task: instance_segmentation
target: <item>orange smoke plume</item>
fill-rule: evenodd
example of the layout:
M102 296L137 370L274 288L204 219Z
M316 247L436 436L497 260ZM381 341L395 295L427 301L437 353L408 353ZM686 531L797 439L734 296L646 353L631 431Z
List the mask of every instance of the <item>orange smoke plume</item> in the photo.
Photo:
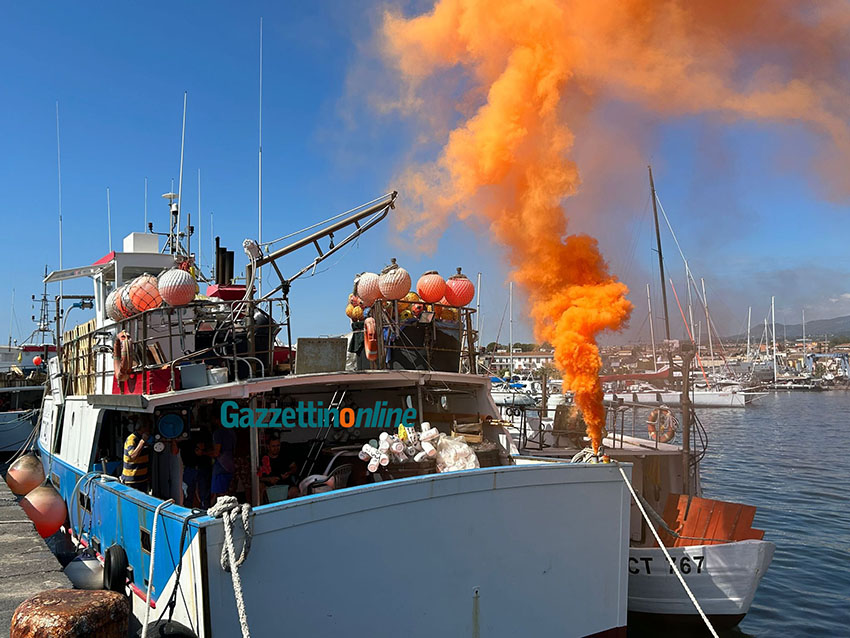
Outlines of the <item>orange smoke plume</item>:
M610 274L593 238L568 234L564 201L580 187L578 169L569 158L581 113L602 98L630 101L662 114L714 113L734 117L795 120L830 138L842 157L850 157L847 84L833 81L840 66L850 12L841 4L826 1L804 9L792 0L543 0L492 2L484 0L439 0L430 13L408 19L390 11L383 18L384 57L398 69L406 87L400 106L420 114L428 127L418 138L443 145L436 162L409 166L401 177L403 193L414 202L400 227L412 229L420 242L434 238L455 217L486 226L494 239L506 248L514 279L526 290L530 303L536 337L554 344L556 361L585 418L594 448L598 448L604 419L598 375L601 363L595 340L600 331L621 329L632 311L625 286ZM457 103L453 126L439 122L442 104Z

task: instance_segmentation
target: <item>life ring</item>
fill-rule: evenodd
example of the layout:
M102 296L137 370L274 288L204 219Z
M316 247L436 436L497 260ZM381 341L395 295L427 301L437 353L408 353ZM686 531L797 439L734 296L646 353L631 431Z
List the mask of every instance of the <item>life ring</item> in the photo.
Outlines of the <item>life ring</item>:
M650 439L666 443L670 442L675 436L677 428L677 420L669 408L662 406L651 411L647 420L647 427Z
M375 319L372 317L367 317L364 322L364 348L367 360L371 361L375 361L378 359L377 336L377 331Z
M113 346L113 352L114 376L117 382L122 382L129 379L133 365L132 352L132 342L130 337L125 331L121 331L116 336Z

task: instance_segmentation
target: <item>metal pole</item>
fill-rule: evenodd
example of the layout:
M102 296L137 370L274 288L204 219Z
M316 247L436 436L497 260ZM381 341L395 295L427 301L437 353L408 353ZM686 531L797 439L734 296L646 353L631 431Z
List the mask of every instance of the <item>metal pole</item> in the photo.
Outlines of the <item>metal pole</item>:
M751 330L751 305L748 309L747 335L747 353L746 357L748 363L751 358L750 332Z
M509 284L509 381L511 381L513 376L513 344L512 327L513 323L512 302L512 297L513 283L512 280Z
M480 339L480 307L481 285L481 275L480 271L477 275L477 286L476 290L477 294L476 309L476 325L475 329L479 334Z
M56 100L56 128L57 150L57 165L58 187L58 211L59 233L59 269L63 270L63 235L62 200L61 173L61 156L60 137L59 114L59 102ZM59 283L59 298L61 299L63 292L63 284L61 280ZM60 336L57 331L57 342Z

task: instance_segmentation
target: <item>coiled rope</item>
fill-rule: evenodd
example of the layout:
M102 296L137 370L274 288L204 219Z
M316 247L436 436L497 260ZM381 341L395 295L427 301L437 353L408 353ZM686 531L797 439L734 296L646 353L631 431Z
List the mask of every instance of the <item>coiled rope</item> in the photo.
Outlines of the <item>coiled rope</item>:
M157 520L163 508L174 503L174 499L169 499L160 503L156 508L153 515L150 560L148 579L148 584L145 601L146 601L145 610L144 622L141 635L141 638L146 638L148 630L148 625L150 616L151 602L151 594L153 582L154 563L156 546L157 532Z
M251 517L253 512L250 504L244 503L240 505L237 499L232 496L220 496L215 504L207 510L207 514L214 518L222 518L224 529L224 542L220 562L223 570L231 573L236 604L243 638L250 638L250 634L240 578L238 569L244 562L250 550L253 526ZM242 525L244 532L244 540L240 554L237 559L233 538L233 529L237 516L241 516Z

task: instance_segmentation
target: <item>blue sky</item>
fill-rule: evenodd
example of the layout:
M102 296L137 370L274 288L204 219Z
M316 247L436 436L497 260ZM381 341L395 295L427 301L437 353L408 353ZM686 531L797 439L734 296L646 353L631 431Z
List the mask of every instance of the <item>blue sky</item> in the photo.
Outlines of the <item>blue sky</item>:
M168 210L160 197L178 177L183 91L188 91L183 210L197 220L197 171L201 171L203 220L204 262L210 258L209 214L213 212L215 232L237 255L237 270L244 268L241 240L257 235L258 18L264 17L264 239L282 235L387 192L415 134L411 122L369 108L369 95L393 94L392 80L366 61L382 5L331 1L307 3L106 3L88 6L5 3L0 31L0 205L4 231L0 237L0 341L9 335L12 289L16 296L12 338L23 338L32 330L30 295L41 293L41 270L58 268L58 244L55 103L60 102L65 267L90 263L107 253L106 188L110 188L114 247L127 232L144 230L144 179L148 179L148 220L164 231ZM792 126L719 123L703 117L658 121L638 112L625 119L616 115L623 105L612 104L595 115L620 135L637 140L634 161L584 168L581 147L593 144L576 129L577 151L585 189L566 207L592 211L575 217L570 230L596 233L614 271L632 287L636 309L628 337L636 334L646 315L645 284L650 280L657 292L646 169L652 161L659 193L697 277L704 276L711 306L720 329L735 333L744 327L747 305L753 305L754 323L760 323L772 294L777 296L777 319L798 322L802 306L810 319L850 314L847 204L826 201L822 186L806 169L815 140ZM458 265L471 276L483 272L484 342L495 340L507 298L506 272L499 249L475 232L456 224L445 233L435 254L425 255L398 238L387 223L329 262L333 268L297 282L292 294L295 335L342 334L347 326L343 310L354 272L378 269L394 256L416 276L431 267L448 274ZM682 295L683 269L668 234L664 236L666 260ZM532 339L519 296L515 301L515 340ZM287 259L288 270L296 270L313 258L308 250ZM65 287L67 292L88 292L88 281ZM673 319L675 337L681 334L681 321Z

